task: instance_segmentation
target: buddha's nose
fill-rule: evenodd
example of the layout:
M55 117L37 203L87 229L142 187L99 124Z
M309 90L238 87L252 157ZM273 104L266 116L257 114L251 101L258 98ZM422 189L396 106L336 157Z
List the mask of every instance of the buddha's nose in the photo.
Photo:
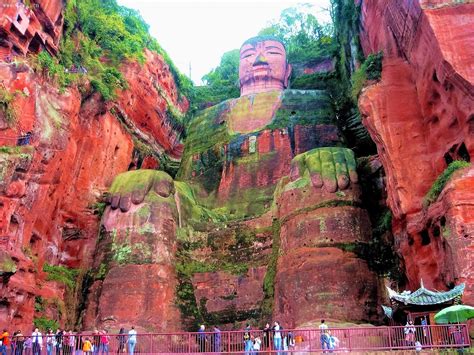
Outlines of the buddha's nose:
M264 55L260 54L256 57L254 64L252 65L256 66L257 65L268 64L268 62Z

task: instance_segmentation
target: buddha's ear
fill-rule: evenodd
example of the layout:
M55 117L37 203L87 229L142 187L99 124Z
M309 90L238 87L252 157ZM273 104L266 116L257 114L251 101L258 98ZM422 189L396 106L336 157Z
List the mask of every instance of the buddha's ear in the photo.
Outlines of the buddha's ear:
M286 67L285 79L284 82L284 88L287 88L288 86L289 79L291 75L292 69L292 68L291 64L288 63Z

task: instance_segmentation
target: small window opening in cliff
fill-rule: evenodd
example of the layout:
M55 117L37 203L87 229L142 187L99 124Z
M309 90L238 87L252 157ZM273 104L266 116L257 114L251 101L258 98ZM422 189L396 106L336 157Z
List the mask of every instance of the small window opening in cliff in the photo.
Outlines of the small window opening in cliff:
M38 253L40 245L41 238L37 234L33 233L30 239L29 243L31 252L36 256L38 255Z
M27 41L28 40L27 37L22 34L16 27L13 23L12 23L10 27L10 32L16 36L20 43L25 44Z
M437 75L436 70L434 70L432 76L432 80L435 82L439 83L439 81Z
M468 162L470 162L470 155L468 151L464 142L461 142L463 143L453 145L449 150L449 151L444 154L444 159L447 165L448 165L455 160L462 160Z
M63 15L61 12L59 16L58 17L58 18L55 23L55 26L60 26L62 23L63 19Z
M414 239L410 236L408 236L408 245L411 246L414 244Z
M440 227L437 225L436 224L433 228L433 231L432 232L434 237L436 237L436 238L440 236Z
M430 238L429 234L427 230L423 230L420 235L421 237L421 245L425 246L430 244L431 241Z
M431 94L430 100L428 102L429 105L435 105L439 103L441 97L439 93L435 90L433 90Z
M35 35L31 41L28 48L28 51L32 53L39 53L40 49L41 49L43 44L41 39L38 34L35 34Z
M18 13L16 20L19 24L21 24L23 20L22 16L19 14Z
M446 217L444 216L443 215L440 219L440 223L443 228L446 224Z

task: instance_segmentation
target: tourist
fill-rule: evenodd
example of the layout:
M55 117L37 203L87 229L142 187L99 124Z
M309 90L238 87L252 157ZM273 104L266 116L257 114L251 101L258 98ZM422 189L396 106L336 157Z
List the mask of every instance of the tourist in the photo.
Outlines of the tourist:
M125 335L121 335L126 333L125 329L122 326L119 331L119 336L118 334L117 338L119 342L119 345L117 349L117 354L121 353L124 351L125 347L126 339Z
M280 323L277 321L274 322L273 330L274 350L282 350L282 345L281 328ZM280 352L277 353L280 354Z
M110 339L107 333L107 330L103 330L102 333L100 341L101 350L101 354L103 355L104 354L108 355L109 353L109 339Z
M328 330L329 342L329 347L331 354L339 345L339 339Z
M260 352L261 348L261 346L262 342L260 337L258 335L256 338L255 336L253 347L254 352L256 353Z
M266 323L266 324L263 330L263 337L264 335L263 345L265 349L266 350L270 348L271 340L271 331L272 331L269 323Z
M128 333L128 338L127 343L128 341L128 346L129 354L133 355L134 353L135 347L137 343L137 332L134 327L133 325Z
M89 338L90 337L86 337L84 341L82 351L83 349L84 354L91 354L92 352L92 347L93 347L91 342Z
M9 340L9 334L7 330L5 328L0 336L0 353L3 355L7 355L7 349L10 343Z
M52 355L53 353L55 337L53 332L52 329L48 329L47 332L46 341L46 345L47 355Z
M206 338L205 329L205 325L201 324L199 329L198 332L198 337L199 351L201 352L205 352L206 350Z
M76 337L73 331L71 330L69 330L69 338L68 343L71 355L75 353Z
M34 332L32 334L32 343L33 355L40 355L42 347L42 343L43 339L42 340L42 335L38 328L35 328Z
M253 340L252 342L250 331L251 328L249 323L247 323L246 326L244 335L243 340L244 338L244 350L246 355L250 355L253 345Z
M405 338L407 345L412 346L414 345L415 341L415 334L416 330L412 320L408 320L407 323L404 328Z
M321 320L321 324L319 325L320 335L321 348L322 350L327 349L329 349L329 342L328 327L326 323L325 325L325 319Z
M25 339L23 335L20 330L17 330L15 333L15 352L11 354L19 355L22 355L23 353Z
M416 353L420 353L421 352L423 348L421 343L418 341L416 341L415 344L415 349Z
M63 342L63 338L64 332L59 328L58 328L55 335L56 345L56 349L55 353L56 355L60 355L62 347Z
M213 352L220 352L221 338L221 332L217 325L213 327L214 334L212 335L213 339L212 344L213 348L212 349Z
M32 338L30 337L26 337L24 343L24 354L27 355L31 355L32 351Z

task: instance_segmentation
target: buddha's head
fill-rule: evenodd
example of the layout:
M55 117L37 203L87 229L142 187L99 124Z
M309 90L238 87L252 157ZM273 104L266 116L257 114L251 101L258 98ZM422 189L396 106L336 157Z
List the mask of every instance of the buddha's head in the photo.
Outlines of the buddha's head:
M282 90L287 87L289 78L291 74L291 66L287 63L286 52L284 45L278 38L271 36L258 36L245 41L240 50L239 80L240 82L241 96L261 92L277 90Z

